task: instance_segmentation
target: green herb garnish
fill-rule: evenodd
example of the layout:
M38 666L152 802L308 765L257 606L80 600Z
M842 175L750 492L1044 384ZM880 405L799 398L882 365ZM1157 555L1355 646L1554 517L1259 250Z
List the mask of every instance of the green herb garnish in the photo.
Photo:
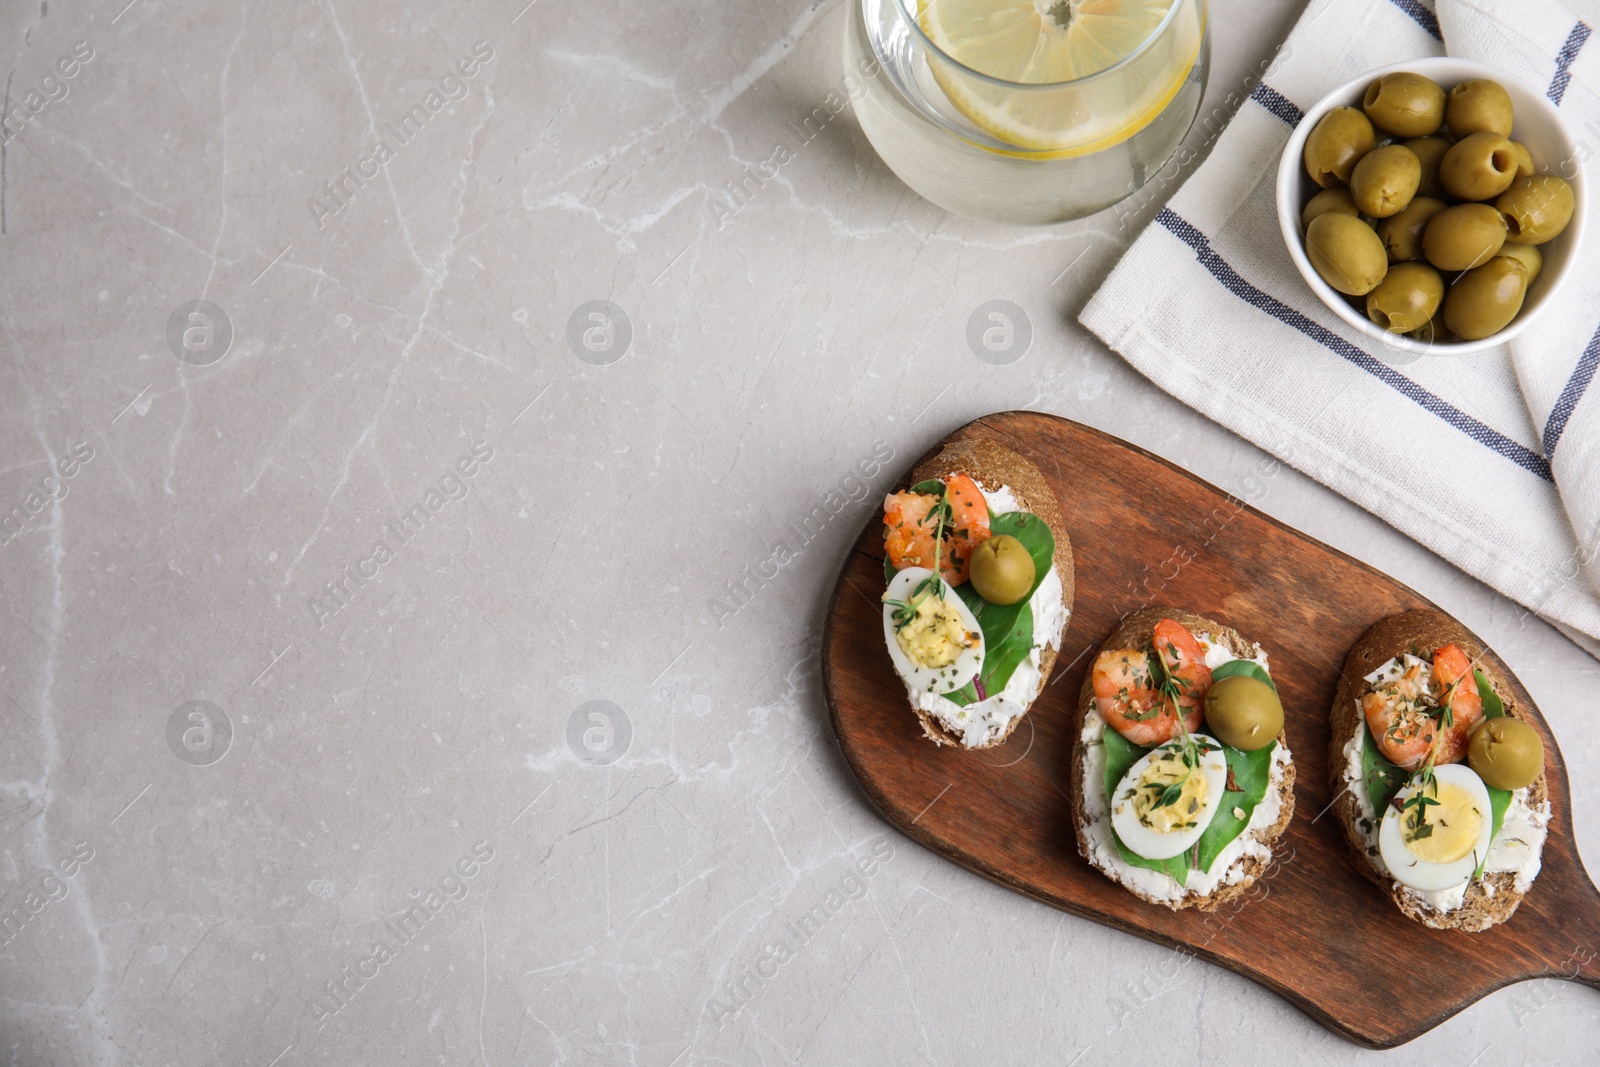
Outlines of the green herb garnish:
M1149 718L1152 712L1160 713L1164 706L1169 708L1176 719L1179 733L1178 750L1186 770L1182 778L1167 787L1156 807L1164 807L1176 802L1185 784L1198 768L1202 754L1215 750L1218 746L1195 739L1188 730L1179 700L1192 688L1192 684L1174 671L1180 662L1176 648L1169 645L1164 654L1153 647L1148 659L1158 699L1147 712L1127 716L1134 719Z
M1434 827L1426 820L1426 811L1429 806L1437 806L1441 803L1436 798L1438 794L1437 780L1434 771L1434 760L1431 754L1415 777L1412 796L1400 804L1399 809L1402 816L1406 842L1414 842L1431 836Z
M948 487L944 482L938 482L937 501L920 523L926 526L931 519L935 523L933 573L918 583L908 601L903 601L886 598L885 603L893 608L892 617L896 630L902 630L916 618L921 603L931 595L944 599L945 589L940 570L942 546L945 524L953 518L953 510L948 499Z

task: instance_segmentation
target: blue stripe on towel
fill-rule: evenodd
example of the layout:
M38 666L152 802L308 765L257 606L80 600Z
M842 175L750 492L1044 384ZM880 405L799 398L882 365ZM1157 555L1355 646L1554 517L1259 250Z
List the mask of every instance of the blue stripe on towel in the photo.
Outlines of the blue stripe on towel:
M1210 239L1168 207L1162 207L1155 220L1196 251L1198 261L1231 293L1317 342L1373 376L1455 428L1514 463L1545 480L1554 481L1547 459L1468 415L1379 360L1302 314L1249 284L1211 246ZM1600 360L1600 337L1592 347Z
M1303 117L1301 109L1265 82L1260 82L1252 92L1250 97L1292 128L1298 126Z
M1600 367L1600 329L1597 329L1552 410L1543 432L1543 449L1546 457L1552 457L1572 413Z
M1557 57L1557 69L1546 96L1553 102L1560 105L1571 79L1570 67L1592 32L1591 28L1581 20L1575 26Z
M1442 41L1442 35L1435 13L1416 0L1391 0L1393 4L1407 14L1425 30L1435 38Z

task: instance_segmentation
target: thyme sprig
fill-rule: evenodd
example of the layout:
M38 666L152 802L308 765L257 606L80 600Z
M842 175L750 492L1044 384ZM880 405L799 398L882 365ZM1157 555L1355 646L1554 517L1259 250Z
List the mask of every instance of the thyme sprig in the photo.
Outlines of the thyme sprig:
M1453 701L1459 687L1471 677L1475 689L1476 687L1475 673L1482 659L1481 654L1478 658L1469 659L1468 670L1456 678L1446 690L1439 700L1440 708L1436 717L1440 719L1443 729L1450 729L1453 725Z
M1413 842L1425 839L1432 835L1433 825L1426 820L1427 807L1439 805L1437 779L1434 772L1434 758L1431 754L1414 778L1415 788L1411 797L1399 805L1407 842Z
M1453 725L1453 700L1457 690L1465 678L1465 674L1455 680L1447 689L1439 701L1439 707L1435 716L1440 721L1442 729L1449 730Z
M1160 797L1152 806L1152 810L1177 804L1185 785L1198 768L1203 754L1216 750L1217 746L1196 739L1188 730L1179 701L1192 687L1192 683L1175 673L1180 661L1176 648L1170 645L1164 652L1153 648L1148 657L1158 699L1150 710L1156 713L1169 708L1177 721L1181 758L1186 771L1179 780L1165 787Z
M953 521L953 510L948 498L948 484L942 483L935 503L919 523L926 526L930 520L935 524L933 572L918 584L907 601L886 598L885 602L893 608L892 617L896 631L902 630L916 618L921 603L931 594L943 599L945 595L944 584L941 574L941 560L943 536L946 523Z

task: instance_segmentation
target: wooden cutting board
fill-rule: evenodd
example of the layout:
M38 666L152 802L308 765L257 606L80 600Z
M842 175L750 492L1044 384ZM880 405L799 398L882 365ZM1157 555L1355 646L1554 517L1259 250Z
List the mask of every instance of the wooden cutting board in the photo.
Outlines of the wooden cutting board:
M1600 987L1600 896L1577 857L1565 765L1537 708L1513 673L1496 661L1546 742L1552 822L1540 877L1512 919L1482 934L1435 931L1403 918L1386 897L1356 871L1328 807L1328 715L1345 656L1359 636L1383 615L1434 605L1395 580L1262 514L1163 459L1086 426L1035 412L1008 412L976 420L946 440L990 436L1034 460L1056 492L1076 556L1077 600L1052 681L1006 745L976 753L935 746L922 735L883 645L879 598L884 587L881 521L870 519L842 568L829 609L823 652L824 684L833 724L846 759L874 806L900 831L957 864L1042 902L1164 945L1182 948L1259 982L1353 1042L1380 1048L1406 1043L1499 987L1534 976L1562 976ZM1145 904L1091 868L1076 852L1070 783L1076 701L1087 665L1122 616L1150 604L1187 608L1235 628L1267 649L1286 710L1288 741L1298 769L1295 816L1253 898L1209 915Z

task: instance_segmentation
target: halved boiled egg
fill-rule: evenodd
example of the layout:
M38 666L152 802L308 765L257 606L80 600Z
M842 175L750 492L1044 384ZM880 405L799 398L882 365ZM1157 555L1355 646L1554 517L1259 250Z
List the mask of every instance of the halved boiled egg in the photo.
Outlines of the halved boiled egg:
M1416 797L1420 786L1415 778L1395 796L1403 809L1391 805L1386 811L1379 832L1379 853L1395 879L1413 889L1426 892L1450 891L1467 883L1491 846L1492 814L1489 795L1480 777L1463 763L1434 767L1435 785L1424 794L1428 800L1419 819L1416 808L1403 808Z
M983 635L976 617L949 585L941 580L918 600L917 590L934 572L928 568L908 567L898 572L890 582L884 598L884 629L887 646L896 669L912 690L942 695L961 689L981 673L984 655ZM897 623L896 611L905 612Z
M1182 743L1175 741L1159 746L1133 764L1118 784L1111 799L1112 826L1125 846L1142 857L1159 860L1178 856L1193 846L1205 832L1223 799L1227 784L1227 763L1217 740L1197 733L1193 737L1201 749L1210 749L1199 754L1198 766L1190 767L1184 763Z

